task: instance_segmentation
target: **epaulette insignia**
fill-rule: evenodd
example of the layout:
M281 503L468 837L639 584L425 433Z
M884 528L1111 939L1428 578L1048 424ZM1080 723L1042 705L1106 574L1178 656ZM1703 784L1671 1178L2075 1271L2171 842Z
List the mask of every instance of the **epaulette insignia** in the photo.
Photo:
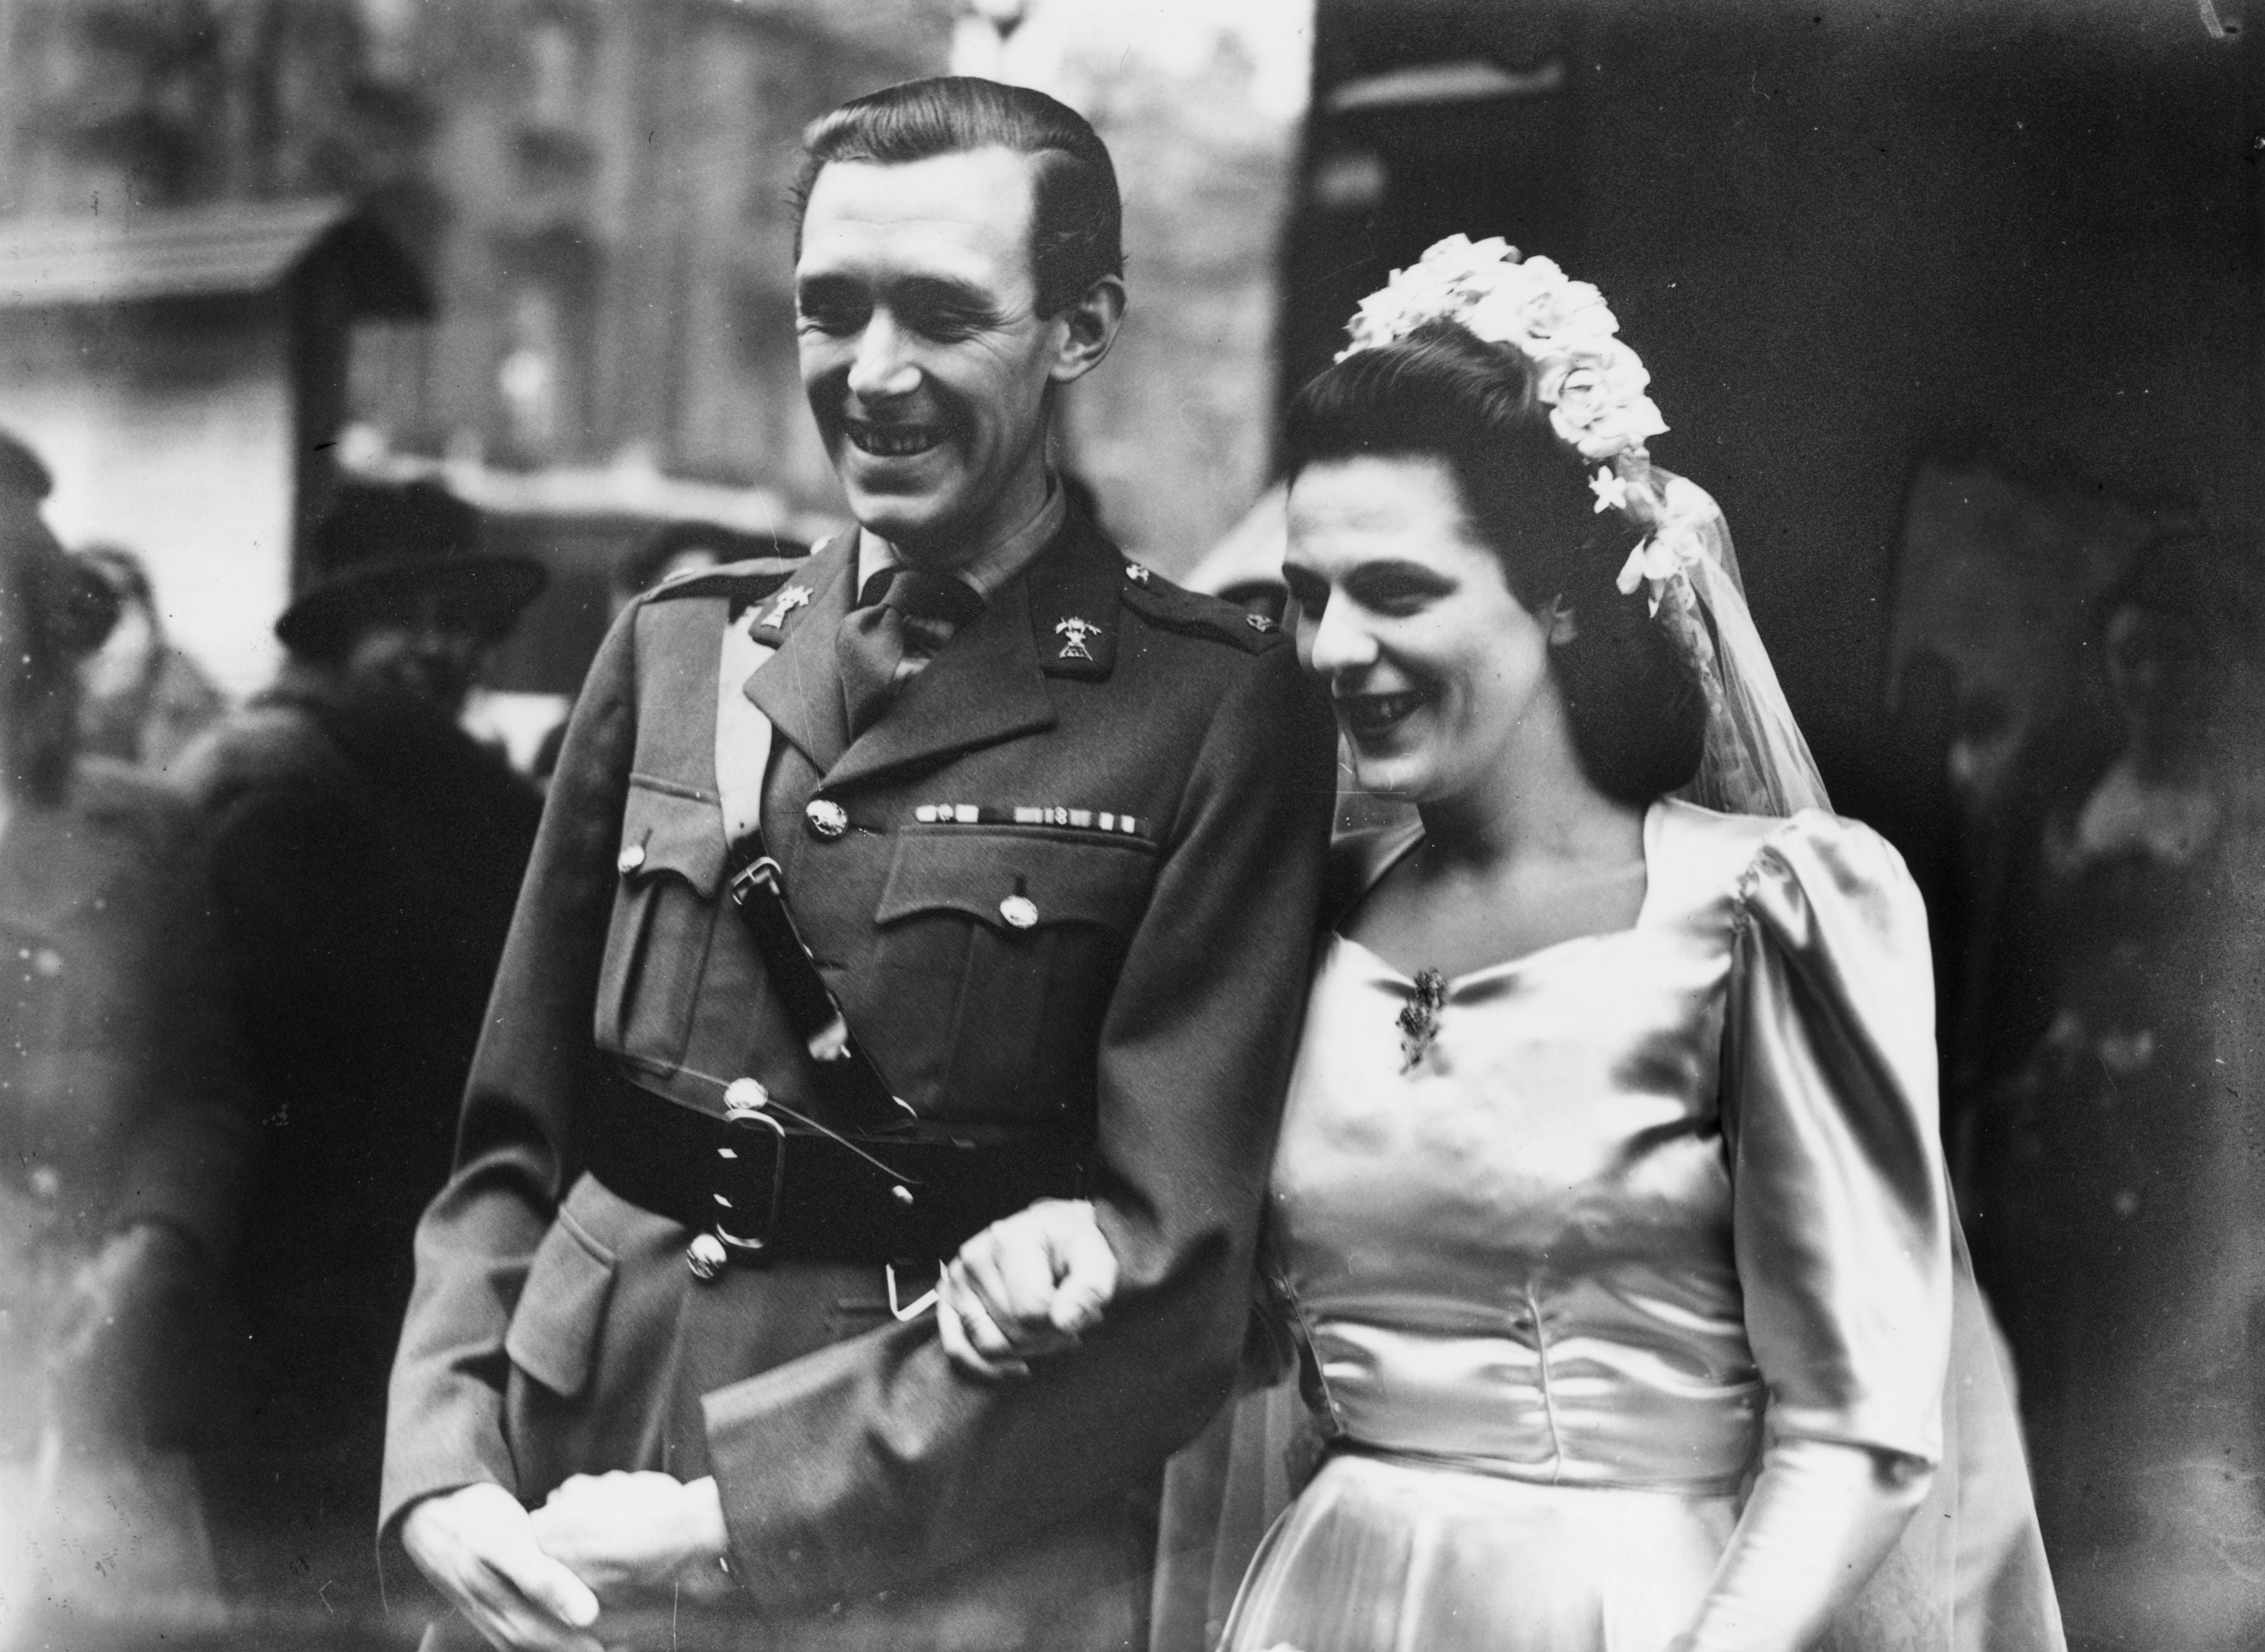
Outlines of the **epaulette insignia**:
M1151 571L1143 564L1128 559L1125 565L1126 577L1137 583L1146 584L1151 577Z
M730 614L735 619L748 608L766 600L805 565L801 558L762 558L682 572L661 582L639 600L648 605L696 597L722 597L727 600Z
M1164 630L1238 645L1250 653L1265 652L1286 644L1289 637L1278 622L1264 615L1251 612L1223 599L1191 592L1153 574L1134 579L1125 590L1125 603ZM1136 564L1128 564L1128 575L1149 573Z

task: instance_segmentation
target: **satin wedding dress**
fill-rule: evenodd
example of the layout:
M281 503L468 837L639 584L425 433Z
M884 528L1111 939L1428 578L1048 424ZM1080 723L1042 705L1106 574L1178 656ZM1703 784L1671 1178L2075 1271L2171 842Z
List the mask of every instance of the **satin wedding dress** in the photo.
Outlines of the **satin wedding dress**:
M1342 934L1324 940L1271 1180L1272 1241L1330 1452L1264 1540L1225 1629L1234 1652L1656 1652L1693 1623L1772 1448L1791 1448L1764 1518L1748 1524L1744 1586L1769 1593L1759 1625L1821 1579L1773 1574L1771 1547L1795 1552L1817 1488L1796 1471L1802 1441L1865 1447L1887 1474L1938 1471L1926 1505L1865 1593L1834 1620L1825 1647L2057 1648L2060 1641L2017 1441L1951 1213L1937 1132L1925 912L1894 853L1866 829L1812 810L1788 820L1723 815L1664 801L1645 818L1646 896L1632 928L1562 942L1450 980L1427 1028L1411 977ZM1414 838L1372 858L1372 883Z

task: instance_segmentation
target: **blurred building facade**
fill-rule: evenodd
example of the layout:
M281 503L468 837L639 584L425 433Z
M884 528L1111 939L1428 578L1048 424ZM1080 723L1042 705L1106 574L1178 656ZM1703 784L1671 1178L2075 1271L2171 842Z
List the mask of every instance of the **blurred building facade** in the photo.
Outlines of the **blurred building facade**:
M954 8L943 0L0 0L0 218L135 220L217 203L335 197L359 202L425 272L433 317L360 324L321 396L338 427L305 433L325 457L295 479L297 520L307 520L338 461L386 474L445 463L453 481L493 513L498 539L552 562L555 585L499 670L506 687L571 691L604 620L605 572L626 541L660 516L718 513L753 528L831 509L835 495L798 390L791 325L791 182L806 121L848 96L947 66ZM66 473L56 508L66 531L77 527Z
M1169 575L1183 578L1251 506L1272 477L1283 237L1294 193L1312 18L1310 0L1245 0L1226 6L1182 0L1103 8L1085 0L982 0L969 6L956 42L954 69L1034 86L1080 110L1110 145L1124 198L1128 314L1107 367L1075 386L1064 399L1060 432L1068 464L1095 488L1104 524L1129 551Z

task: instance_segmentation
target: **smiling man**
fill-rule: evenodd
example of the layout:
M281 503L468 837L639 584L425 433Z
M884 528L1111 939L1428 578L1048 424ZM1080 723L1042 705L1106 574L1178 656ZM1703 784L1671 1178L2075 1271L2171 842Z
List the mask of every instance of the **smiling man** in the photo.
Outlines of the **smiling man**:
M585 1649L635 1638L643 1609L680 1645L1118 1648L1143 1645L1160 1468L1226 1394L1241 1341L1264 1162L1296 1030L1333 784L1330 725L1271 624L1176 588L1123 556L1068 499L1047 455L1055 397L1106 356L1124 309L1117 188L1106 150L1082 118L1038 93L961 78L899 86L834 111L812 134L795 286L805 391L859 526L801 561L740 564L663 585L616 622L577 706L466 1097L456 1170L419 1233L419 1281L393 1380L383 1519L468 1622L499 1646ZM994 1216L1072 1193L1093 1198L1125 1276L1111 1324L1027 1379L984 1382L955 1372L921 1305L937 1261Z

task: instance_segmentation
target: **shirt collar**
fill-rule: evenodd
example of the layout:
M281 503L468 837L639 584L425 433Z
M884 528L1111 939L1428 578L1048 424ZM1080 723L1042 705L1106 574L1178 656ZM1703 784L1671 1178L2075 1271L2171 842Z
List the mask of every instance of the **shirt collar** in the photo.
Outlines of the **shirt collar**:
M952 571L987 602L1028 564L1060 528L1067 516L1067 491L1050 476L1046 500L1024 525ZM895 545L867 528L859 528L856 589L862 591L873 575L884 569L904 565Z

